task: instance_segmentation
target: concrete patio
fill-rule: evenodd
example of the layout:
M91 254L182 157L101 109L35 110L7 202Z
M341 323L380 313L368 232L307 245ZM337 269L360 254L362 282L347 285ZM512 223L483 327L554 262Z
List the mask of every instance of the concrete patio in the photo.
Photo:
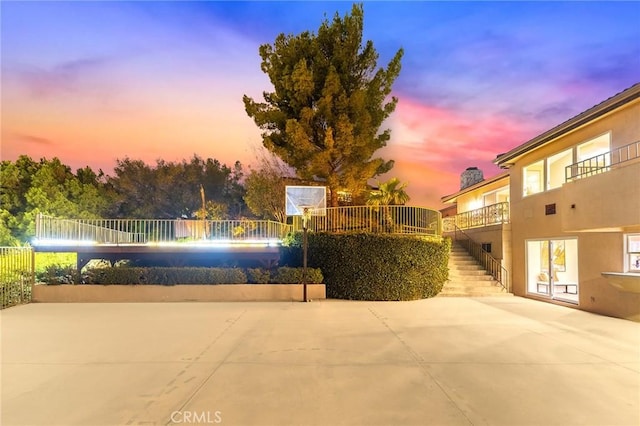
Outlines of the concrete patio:
M437 298L412 302L355 302L330 300L308 303L293 302L189 303L33 304L6 309L0 313L2 353L1 384L1 425L139 425L198 424L256 425L640 425L640 324L516 297L500 298Z

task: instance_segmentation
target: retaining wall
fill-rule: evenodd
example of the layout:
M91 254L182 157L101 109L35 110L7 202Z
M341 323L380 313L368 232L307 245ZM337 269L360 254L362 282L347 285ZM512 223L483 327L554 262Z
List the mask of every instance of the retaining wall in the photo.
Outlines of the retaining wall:
M169 286L159 285L93 285L33 285L32 302L59 303L81 302L86 303L127 302L184 302L188 301L201 302L234 301L303 301L303 284L252 284L180 285ZM307 284L307 297L311 300L326 299L326 288L324 284Z

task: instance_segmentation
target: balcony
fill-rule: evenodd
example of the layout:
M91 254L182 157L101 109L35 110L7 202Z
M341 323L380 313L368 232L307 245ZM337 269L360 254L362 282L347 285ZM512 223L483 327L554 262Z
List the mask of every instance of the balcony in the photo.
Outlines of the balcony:
M640 158L640 140L627 145L613 150L584 160L565 167L565 182L569 182L574 180L588 177L609 171L612 167Z
M451 232L455 229L454 225L461 229L467 229L483 227L494 225L509 223L510 219L508 202L502 202L470 211L459 213L457 215L449 217L443 219L443 232Z

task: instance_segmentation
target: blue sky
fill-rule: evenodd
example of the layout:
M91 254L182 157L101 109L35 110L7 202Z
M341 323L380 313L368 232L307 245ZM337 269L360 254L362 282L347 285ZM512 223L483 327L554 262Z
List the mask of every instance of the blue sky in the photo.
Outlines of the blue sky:
M22 153L37 158L55 156L75 168L87 165L110 172L118 158L181 160L196 154L230 164L237 160L250 165L260 144L260 133L243 109L242 95L260 98L262 92L271 90L270 82L260 69L259 45L272 42L279 33L315 32L324 18L350 11L352 2L1 2L2 46L2 159L14 159ZM640 2L375 2L365 2L364 40L372 40L380 55L379 65L384 66L400 47L405 51L401 73L393 88L400 101L395 112L384 125L392 130L392 139L381 155L397 160L390 175L408 182L413 205L438 206L440 196L457 191L460 173L468 166L479 166L488 177L499 172L491 163L495 157L640 81Z

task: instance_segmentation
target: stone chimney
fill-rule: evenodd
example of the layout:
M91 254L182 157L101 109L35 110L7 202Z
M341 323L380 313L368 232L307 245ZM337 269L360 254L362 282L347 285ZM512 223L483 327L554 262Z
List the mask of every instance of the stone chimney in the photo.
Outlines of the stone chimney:
M484 180L483 172L476 167L469 167L461 174L460 185L460 191L471 186Z

